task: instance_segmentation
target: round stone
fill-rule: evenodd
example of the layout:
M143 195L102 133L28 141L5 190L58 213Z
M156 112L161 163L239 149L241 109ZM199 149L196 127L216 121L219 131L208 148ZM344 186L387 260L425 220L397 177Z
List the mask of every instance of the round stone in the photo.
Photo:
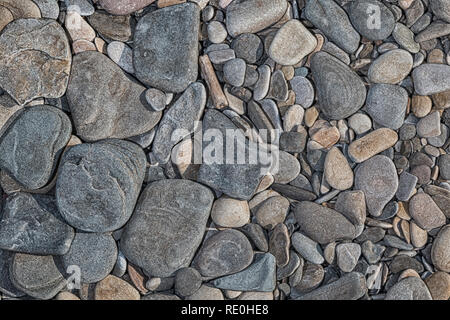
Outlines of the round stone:
M337 263L340 269L344 272L351 272L355 267L358 261L361 254L361 246L356 243L342 243L336 246L336 253Z
M256 35L252 33L246 33L239 36L232 41L231 46L234 51L237 58L243 59L248 63L256 63L261 57L264 51L262 42L260 38Z
M218 21L213 21L209 23L208 24L207 29L208 35L208 39L213 43L217 43L215 44L221 43L226 39L227 35L228 35L224 25L220 22Z
M348 123L350 127L350 128L354 130L356 134L362 134L370 130L372 126L372 122L370 117L362 113L356 113L349 118Z
M140 300L140 295L138 291L130 284L124 280L112 275L108 275L108 276L96 284L95 289L95 300Z
M377 83L381 83L396 84L400 82L409 74L412 69L413 65L413 60L412 56L408 51L401 49L394 49L396 50L391 50L383 54L374 61L371 65L368 72L368 77L371 82Z
M223 227L234 228L242 227L249 222L250 216L250 212L249 207L247 201L238 200L224 196L222 196L214 202L211 212L211 218L214 222L216 224Z
M244 83L246 71L246 65L244 60L239 58L235 58L237 59L232 59L228 61L223 65L223 69L224 79L227 83L233 86L238 87L242 86Z
M189 268L183 268L177 271L175 278L175 292L181 296L189 296L193 294L201 287L202 283L202 279L200 273L196 269L187 267Z
M435 228L445 225L446 220L445 216L441 210L429 195L425 193L419 193L414 195L409 202L409 212L411 216L417 224L420 227L428 231Z
M450 271L450 226L446 226L441 229L433 243L432 247L431 256L432 261L435 267L439 270L449 273Z
M349 16L352 23L361 35L370 40L383 40L390 36L394 28L395 20L393 13L381 2L377 0L362 0L358 1L352 2L349 8ZM379 14L375 17L372 12ZM379 16L379 20L375 19Z
M329 150L325 159L324 170L325 177L330 186L336 189L341 190L345 190L350 188L353 184L353 172L349 165L347 160L340 150L334 147Z
M278 224L284 222L288 213L290 204L287 198L280 196L275 196L266 200L259 205L255 215L256 220L258 224L265 228L270 230L274 228Z
M424 280L432 296L433 300L448 300L450 297L450 274L443 272L439 271L434 273L429 277Z
M304 108L309 108L313 104L314 100L315 93L314 92L314 88L311 83L307 78L300 76L295 76L290 82L292 89L295 93L295 99L296 97L295 103L299 105Z
M408 277L403 279L390 288L385 296L385 300L432 300L431 295L426 285L420 278L414 277Z

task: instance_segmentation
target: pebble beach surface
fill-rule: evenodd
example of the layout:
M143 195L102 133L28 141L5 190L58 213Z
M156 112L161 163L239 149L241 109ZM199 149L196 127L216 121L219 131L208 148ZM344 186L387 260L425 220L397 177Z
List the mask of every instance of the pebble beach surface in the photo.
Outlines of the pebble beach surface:
M450 300L450 1L439 0L0 0L0 300Z

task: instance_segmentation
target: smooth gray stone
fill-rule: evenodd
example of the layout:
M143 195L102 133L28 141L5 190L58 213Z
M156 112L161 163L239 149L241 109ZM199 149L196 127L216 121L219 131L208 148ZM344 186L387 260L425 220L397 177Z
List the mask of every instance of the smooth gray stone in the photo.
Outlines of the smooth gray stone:
M333 119L338 120L349 117L360 109L363 105L366 98L366 89L360 77L355 72L342 62L333 56L325 52L319 51L311 58L311 67L312 75L316 85L319 105L322 112L327 116Z
M336 256L337 264L343 272L349 272L353 271L358 261L361 254L361 246L356 243L341 243L336 246Z
M399 208L399 205L397 201L391 201L383 208L382 213L378 218L377 216L377 220L381 220L381 221L390 219L394 217L398 212Z
M226 63L226 62L236 58L234 50L230 49L223 49L221 50L215 50L207 53L212 63L215 64L220 65Z
M427 63L419 66L412 70L412 78L414 83L414 87L417 94L422 95L430 95L450 90L450 66L441 64L431 64Z
M290 80L290 84L292 89L295 93L295 103L300 105L304 108L309 108L313 104L315 95L314 88L311 83L306 77L296 76Z
M351 24L346 12L335 2L332 0L307 0L306 5L304 9L305 17L314 24L314 26L321 30L329 39L348 53L353 53L359 47L360 36Z
M11 280L9 273L9 267L11 263L14 253L10 251L0 249L0 292L7 296L14 297L20 297L26 295L15 287Z
M398 200L403 201L408 201L412 195L413 191L415 188L418 178L415 176L405 171L400 175L398 189L396 193L396 196Z
M288 5L287 0L236 0L227 6L226 11L226 24L228 32L233 38L244 33L256 33L268 27L278 21L286 12Z
M67 96L77 135L85 141L95 141L108 138L115 138L124 139L150 131L160 120L162 113L153 111L148 108L144 97L146 88L128 78L124 71L111 60L100 52L90 51L85 51L74 56L72 70L67 91Z
M255 246L258 250L265 252L269 251L269 246L266 234L265 234L264 230L259 224L253 223L249 223L238 229L243 232Z
M440 175L443 179L450 180L450 155L448 154L443 154L445 155L441 155L438 159L438 162L440 170Z
M347 53L332 42L325 42L322 47L322 51L326 52L335 57L344 63L344 64L349 65L351 61L350 58L349 54L347 54Z
M410 244L407 243L401 239L395 236L391 235L385 235L385 236L383 241L385 245L390 247L399 249L404 250L412 250L414 247Z
M303 258L298 255L295 251L291 250L290 249L289 256L289 260L288 264L282 267L277 268L277 280L281 280L286 278L292 275L297 269L301 267L302 268L304 263Z
M392 35L395 41L403 48L407 50L412 53L418 53L420 49L420 45L414 40L414 33L407 27L404 24L396 22Z
M48 98L58 98L64 95L71 70L72 57L69 42L65 31L57 21L50 19L30 19L17 19L8 24L2 31L0 35L0 87L8 93L18 104L23 105L37 98L43 97Z
M450 7L448 1L444 0L430 0L429 3L431 10L435 16L449 23L450 23Z
M66 272L71 265L75 265L79 267L81 272L81 283L95 283L102 280L112 271L117 260L118 251L116 243L114 239L110 234L90 233L76 233L69 251L62 256L56 258L57 263L60 262L63 268L62 273Z
M65 3L68 10L72 10L75 11L82 16L89 16L93 14L95 10L93 6L89 1L85 0L64 0Z
M231 42L231 47L234 51L237 58L244 59L247 63L251 63L251 64L255 63L260 59L264 52L263 44L260 38L256 34L250 33L245 33L240 35Z
M142 148L144 149L149 147L152 143L154 139L155 135L155 129L153 129L148 132L144 133L143 134L128 138L127 140L131 141L137 144Z
M424 267L423 266L419 261L413 258L406 255L396 255L393 260L389 265L389 268L392 273L397 273L408 269L412 269L416 271L420 274L424 271Z
M219 141L214 140L208 143L203 141L203 162L200 167L198 175L198 182L205 184L216 190L220 191L231 197L244 200L249 200L255 192L262 178L270 165L270 162L266 165L260 161L254 164L244 157L244 163L238 163L238 157L240 157L239 150L245 150L246 156L251 152L256 152L255 148L249 144L242 131L237 128L229 118L217 110L210 109L205 112L202 123L203 129L203 136L205 140L205 133L211 129L215 129L220 131L224 140L227 134L226 131L232 129L236 136L235 151L233 155L227 154L226 145L226 141ZM217 159L219 163L214 163L214 154L222 151L223 159ZM226 157L233 161L227 162ZM205 155L208 158L213 159L205 159ZM266 157L270 157L269 153ZM232 142L228 141L229 145Z
M133 60L136 72L136 77L145 84L169 92L183 92L189 84L195 81L198 75L198 40L200 20L200 7L192 2L167 7L148 13L140 19L137 25L134 37Z
M74 146L67 151L62 158L56 185L56 197L59 210L64 219L72 226L78 229L90 232L107 232L119 229L127 222L133 211L145 175L146 159L145 154L139 146L131 142L114 139L110 139L95 143L86 143Z
M367 291L366 281L364 275L358 272L352 272L347 274L335 281L326 285L320 287L297 298L299 300L356 300L362 297Z
M271 121L274 128L280 130L280 133L283 129L282 128L282 123L279 112L279 109L277 105L274 100L268 99L264 99L259 102L261 106L261 107L266 114L270 121ZM279 138L279 132L275 133L275 137Z
M408 102L408 92L400 86L389 84L376 84L371 86L368 92L366 102L366 108L367 112L372 118L376 122L382 126L397 130L403 125Z
M307 134L306 130L302 131L296 132L298 131L282 132L280 136L279 146L281 150L288 152L297 153L302 153L305 148L307 138Z
M35 190L44 187L50 180L54 174L58 160L63 150L70 138L72 128L69 117L59 109L52 106L41 105L39 106L26 107L18 111L10 118L0 131L0 168L6 172L27 189Z
M199 82L195 82L189 86L181 96L169 109L164 115L159 124L152 147L152 151L156 159L160 163L167 163L171 155L172 148L180 141L187 136L194 132L203 113L206 103L207 96L205 86Z
M365 241L368 240L372 241L374 243L381 241L384 237L386 233L386 231L380 227L368 227L363 231L361 235L357 237L355 241L360 243Z
M355 237L356 230L352 223L340 213L334 210L309 201L301 201L293 205L293 213L300 227L300 231L313 240L321 244L327 244L334 241L343 240L351 240Z
M286 184L290 182L295 179L300 172L301 168L300 164L296 157L286 152L280 150L278 154L279 163L278 166L279 167L277 171L272 173L274 178L274 182L280 184Z
M435 147L439 147L437 148L443 147L449 137L449 131L448 127L444 124L441 123L440 126L441 130L441 134L439 136L431 137L427 139L428 143L429 144Z
M369 264L376 264L381 259L386 247L383 246L378 244L374 244L372 241L368 240L364 242L363 242L361 246L362 254Z
M259 66L257 70L259 75L258 81L255 83L253 93L253 98L255 101L259 101L263 99L267 96L269 89L270 85L271 73L271 69L268 65L264 64L260 66Z
M151 293L142 297L141 296L141 300L181 300L179 297L173 294L161 293Z
M154 277L168 277L181 268L188 267L203 237L214 197L211 191L207 188L190 180L168 179L154 182L148 185L141 194L133 215L125 227L121 237L120 246L121 250L130 262L144 269L146 273Z
M418 34L416 35L415 40L417 42L422 42L432 40L440 37L444 37L450 34L450 23L434 22L433 22L422 31Z
M188 268L183 268L177 271L175 278L174 288L176 293L181 296L189 296L193 294L201 287L202 283L202 278L200 274L197 270L193 268L187 267Z
M381 2L377 0L360 0L358 1L351 1L349 8L349 16L352 23L356 30L363 36L368 39L373 41L378 40L384 40L390 36L394 28L396 22L393 13ZM379 20L377 21L377 16L374 15L378 13L379 15Z
M2 213L2 218L0 222L0 248L6 250L31 254L50 255L60 255L64 254L68 251L74 237L74 230L69 226L55 217L54 213L48 211L37 202L30 194L19 192L11 195L6 199Z
M223 66L223 69L224 81L233 86L238 87L242 86L244 84L246 69L246 64L244 60L239 58L238 58L227 61Z
M288 98L288 87L287 82L282 71L283 70L276 70L272 75L270 82L268 97L274 99L278 101L286 101Z
M364 191L368 211L372 216L376 217L380 216L384 207L394 196L398 187L398 178L396 169L394 163L387 157L383 155L376 155L357 166L355 173L355 189Z
M441 133L440 113L437 111L435 111L420 119L416 126L418 136L424 138L436 137L440 135Z
M432 297L426 285L421 278L414 277L408 277L401 280L390 288L386 293L385 300L432 300Z
M58 269L54 261L53 256L49 255L42 256L40 255L32 255L20 253L15 253L10 264L9 272L11 280L15 287L34 298L46 300L53 298L58 292L66 286L66 281Z
M253 252L251 244L244 234L234 229L225 229L227 230L220 231L206 239L193 261L192 266L198 270L204 277L218 277L236 273L243 270L250 265L253 259ZM203 232L200 236L200 239L203 235Z
M295 249L303 258L312 263L316 264L320 264L324 263L324 259L322 250L318 243L312 240L299 232L294 232L291 237L291 241L292 245Z
M271 292L275 289L276 283L276 261L274 256L269 253L255 253L253 263L241 272L215 279L212 283L216 288L239 291L248 291Z
M258 103L254 101L250 101L247 105L247 113L249 118L258 130L258 132L264 142L269 143L274 143L276 138L275 132L274 131L275 127L268 115L264 110Z

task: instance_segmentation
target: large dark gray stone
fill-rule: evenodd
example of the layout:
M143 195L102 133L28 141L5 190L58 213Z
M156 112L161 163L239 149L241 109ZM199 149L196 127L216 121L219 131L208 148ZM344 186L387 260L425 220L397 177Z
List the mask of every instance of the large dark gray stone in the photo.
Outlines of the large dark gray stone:
M192 2L168 7L151 12L140 19L136 28L134 38L133 61L138 79L145 84L169 92L183 92L189 84L197 79L198 71L198 41L200 18L200 7Z
M86 143L74 146L63 156L56 184L56 197L59 210L64 219L71 225L79 229L90 232L104 232L113 231L123 226L131 216L145 175L146 161L145 154L139 146L131 142L113 139L90 144Z
M214 198L212 192L207 188L195 182L188 180L171 179L157 181L148 185L141 194L133 216L124 228L120 244L121 250L130 262L144 269L147 274L157 277L166 277L170 276L179 269L189 265L202 239Z

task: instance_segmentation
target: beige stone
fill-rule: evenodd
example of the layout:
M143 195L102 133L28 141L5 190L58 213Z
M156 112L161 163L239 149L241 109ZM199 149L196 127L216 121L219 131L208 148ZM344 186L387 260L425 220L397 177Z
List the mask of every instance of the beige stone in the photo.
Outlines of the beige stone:
M250 212L248 202L235 199L224 196L222 196L214 202L211 212L211 218L215 224L219 226L233 228L237 228L241 227L249 222L250 216Z
M397 133L393 130L388 128L380 128L351 143L348 150L349 155L355 162L360 163L385 150L393 146L398 141L398 137Z
M117 277L112 275L108 275L107 277L96 284L95 291L95 300L140 300L140 294L132 285L125 281Z
M340 150L336 147L332 147L328 152L325 159L324 172L326 180L330 186L336 189L340 190L344 190L349 189L353 185L353 181L354 177L353 172L349 165L347 160Z

